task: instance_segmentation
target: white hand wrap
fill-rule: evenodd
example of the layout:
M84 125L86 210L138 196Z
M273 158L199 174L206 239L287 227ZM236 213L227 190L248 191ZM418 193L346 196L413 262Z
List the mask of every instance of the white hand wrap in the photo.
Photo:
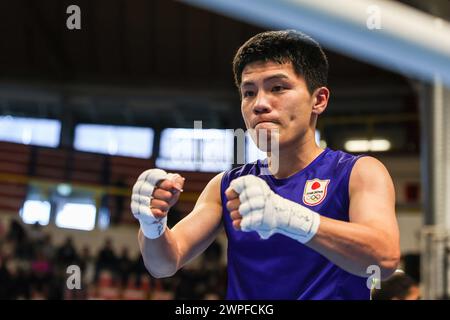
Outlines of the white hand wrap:
M150 169L143 172L138 178L132 189L131 210L134 216L139 222L143 233L147 238L152 239L160 237L165 231L167 223L167 216L160 218L156 218L151 211L150 206L154 189L156 185L160 180L164 180L166 179L171 180L178 176L177 174L166 173L164 170L158 169Z
M241 226L241 230L246 231L256 231L265 240L275 233L279 233L303 243L308 242L316 233L319 227L321 215L299 204L281 197L273 192L264 180L252 175L248 175L235 179L230 183L230 187L236 191L239 195L240 202L239 211L242 216Z

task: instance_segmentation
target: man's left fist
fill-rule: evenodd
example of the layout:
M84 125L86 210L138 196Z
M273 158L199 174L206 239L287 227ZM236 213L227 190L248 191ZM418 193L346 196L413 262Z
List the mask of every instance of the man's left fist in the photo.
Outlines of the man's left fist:
M235 229L245 231L255 231L264 239L268 239L273 233L279 233L304 243L308 242L317 232L320 224L320 215L317 213L299 204L284 198L274 193L263 179L252 175L247 175L231 181L229 188L224 192L228 200L226 205L230 213L233 225Z
M228 200L227 207L231 215L233 221L233 225L237 230L248 231L256 231L262 238L267 239L275 232L276 224L276 217L271 199L274 194L265 181L253 175L248 175L235 179L230 183L230 187L226 190L225 194Z

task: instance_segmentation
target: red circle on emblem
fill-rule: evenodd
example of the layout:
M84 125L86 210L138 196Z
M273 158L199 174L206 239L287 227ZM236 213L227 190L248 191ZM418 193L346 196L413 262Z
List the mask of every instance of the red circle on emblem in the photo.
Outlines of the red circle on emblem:
M313 189L311 190L315 190L319 188L320 187L320 183L316 181L317 182L314 182L311 188Z

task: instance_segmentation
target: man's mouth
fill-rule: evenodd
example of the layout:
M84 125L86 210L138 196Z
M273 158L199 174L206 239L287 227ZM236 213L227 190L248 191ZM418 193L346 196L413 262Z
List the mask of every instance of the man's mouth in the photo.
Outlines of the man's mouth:
M270 121L260 121L262 122L258 122L254 127L254 129L261 129L265 128L267 129L274 128L278 128L278 123Z

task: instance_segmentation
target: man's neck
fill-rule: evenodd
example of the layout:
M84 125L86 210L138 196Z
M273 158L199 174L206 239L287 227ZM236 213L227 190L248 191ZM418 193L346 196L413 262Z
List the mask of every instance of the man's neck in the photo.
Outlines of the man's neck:
M273 153L269 155L269 169L273 176L278 179L287 178L298 172L306 167L325 150L316 145L314 140L301 145L288 146L279 149L278 162L274 161L273 157L277 155Z

